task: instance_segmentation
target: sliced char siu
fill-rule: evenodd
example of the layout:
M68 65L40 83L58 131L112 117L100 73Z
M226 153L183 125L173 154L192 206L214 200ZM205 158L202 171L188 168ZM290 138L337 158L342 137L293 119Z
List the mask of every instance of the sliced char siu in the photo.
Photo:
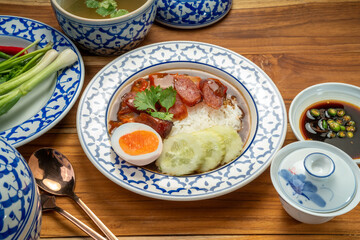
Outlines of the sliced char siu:
M201 101L202 97L200 89L197 86L188 76L184 75L175 75L174 78L174 86L182 101L188 106L193 106Z
M203 97L204 102L209 106L215 109L219 109L223 104L224 99L226 95L227 87L222 84L219 80L210 78L210 79L201 80L200 84L199 84Z

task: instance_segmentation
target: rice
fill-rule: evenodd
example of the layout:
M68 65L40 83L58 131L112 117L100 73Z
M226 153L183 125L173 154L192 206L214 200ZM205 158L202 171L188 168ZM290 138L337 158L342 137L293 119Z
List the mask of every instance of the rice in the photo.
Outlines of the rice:
M227 126L231 127L237 131L240 131L241 127L241 118L243 113L240 108L236 106L236 101L228 99L232 104L225 104L219 109L214 109L210 107L203 102L197 104L193 107L188 108L188 116L184 119L180 121L174 121L174 124L169 136L176 135L180 133L189 133L201 130L212 127L218 125Z

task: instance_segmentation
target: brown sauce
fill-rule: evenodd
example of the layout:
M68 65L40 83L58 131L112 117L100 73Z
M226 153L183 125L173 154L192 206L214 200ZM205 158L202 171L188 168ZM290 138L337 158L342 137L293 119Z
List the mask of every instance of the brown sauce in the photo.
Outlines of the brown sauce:
M306 140L313 140L322 141L328 143L341 149L351 156L354 159L360 159L360 134L358 131L360 120L360 108L356 106L346 102L335 100L327 100L310 105L306 110L302 113L300 121L300 127L302 135ZM327 129L318 127L318 120L322 119L328 121L330 118L335 120L343 118L339 116L330 116L324 112L331 108L338 110L344 109L346 115L350 116L352 121L354 121L354 130L350 137L347 136L347 131L343 129L341 137L340 136L340 131L331 131L329 124ZM309 119L309 112L312 109L316 109L320 111L322 116L314 119L311 115ZM343 123L344 127L347 127L348 123ZM319 131L312 131L315 127ZM309 128L310 124L312 127ZM322 126L321 121L320 125Z

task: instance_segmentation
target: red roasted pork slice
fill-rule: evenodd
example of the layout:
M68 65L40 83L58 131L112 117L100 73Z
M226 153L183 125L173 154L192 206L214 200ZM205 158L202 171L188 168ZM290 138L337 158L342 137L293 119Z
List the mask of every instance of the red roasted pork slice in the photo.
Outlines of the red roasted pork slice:
M114 121L110 120L109 123L110 127L109 129L109 133L112 134L113 130L117 128L123 124L133 122L135 122L136 118L138 115L139 114L132 112L128 112L130 113L125 113L121 115L118 114L118 118L117 121Z
M149 75L150 86L159 86L164 89L174 85L174 76L173 74L163 73L155 73Z
M123 105L124 102L128 108L129 107L132 111L137 112L138 112L138 111L135 106L134 103L135 97L137 93L138 92L132 92L132 91L127 93L122 97L122 101L123 101L121 105Z
M222 84L219 80L210 78L211 79L202 80L199 85L203 96L204 102L209 106L215 109L219 109L223 104L224 99L226 95L227 87Z
M183 75L175 75L174 78L174 86L182 101L188 106L193 106L201 101L202 95L201 97L201 92L194 82L187 76Z
M201 80L202 80L200 77L196 76L188 76L190 79L191 80L196 84L197 88L201 89L200 88L199 85Z
M169 108L168 112L172 114L173 114L173 120L181 120L187 117L188 115L187 108L185 104L182 101L179 95L180 94L176 94L176 100L173 106ZM166 110L163 106L161 109L161 111L166 112Z
M136 80L133 84L131 88L131 92L140 92L145 90L149 85L149 81L143 78L140 78Z
M117 117L118 119L123 115L129 113L133 112L132 111L124 101L123 100L120 104L119 109L117 113Z
M170 132L173 126L173 122L160 119L152 117L152 116L146 113L140 113L140 114L137 118L136 116L135 122L142 123L147 125L153 128L162 138L166 138Z

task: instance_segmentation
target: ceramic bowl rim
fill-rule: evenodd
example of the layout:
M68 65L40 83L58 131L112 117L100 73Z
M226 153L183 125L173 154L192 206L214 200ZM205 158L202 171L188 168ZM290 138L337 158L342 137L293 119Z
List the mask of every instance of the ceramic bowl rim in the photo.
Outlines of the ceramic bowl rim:
M133 17L139 13L143 12L154 3L156 3L156 0L146 0L146 2L138 8L137 9L122 16L117 17L113 18L101 19L94 19L81 17L73 14L65 10L58 2L58 0L50 0L52 6L62 13L61 14L71 18L74 20L88 24L99 25L113 23L121 22L121 20L125 21Z

